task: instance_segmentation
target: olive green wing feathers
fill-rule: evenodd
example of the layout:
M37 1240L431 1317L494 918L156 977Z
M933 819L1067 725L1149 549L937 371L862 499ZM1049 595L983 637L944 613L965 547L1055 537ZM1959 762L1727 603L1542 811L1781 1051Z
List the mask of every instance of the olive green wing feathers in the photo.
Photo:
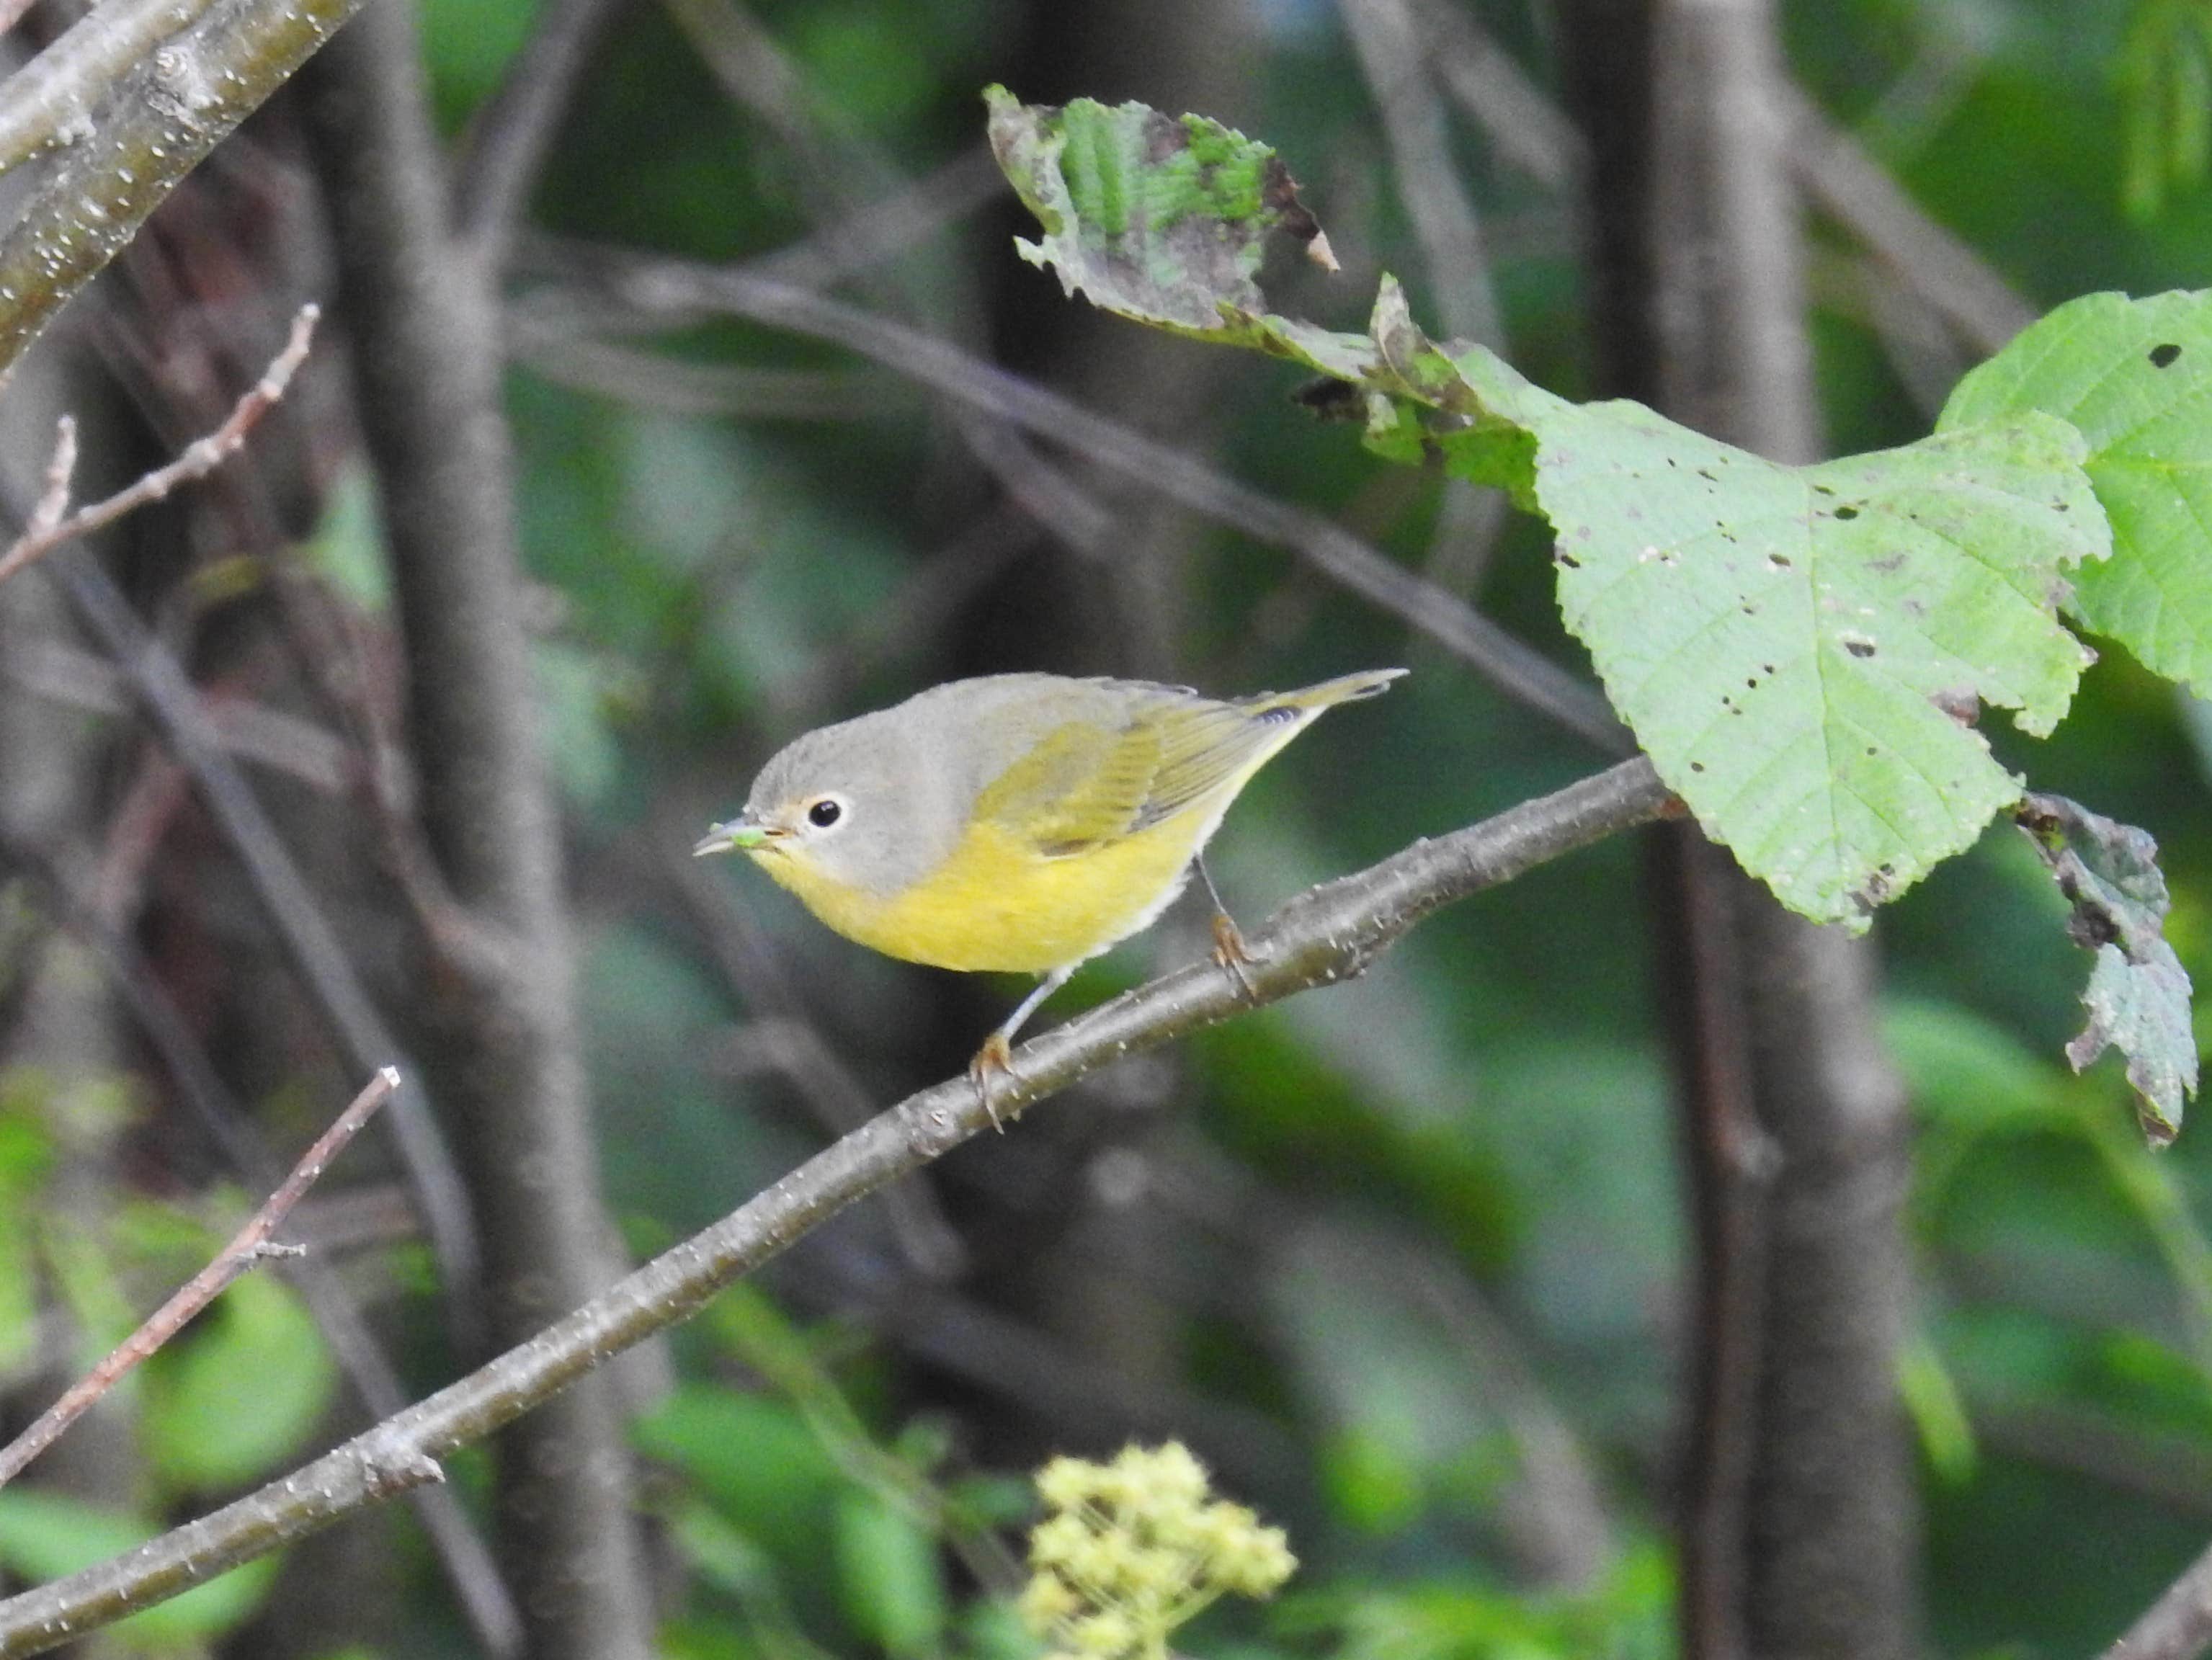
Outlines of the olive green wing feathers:
M1070 720L1051 729L981 793L975 804L975 818L1010 831L1048 858L1066 856L1129 832L1142 809L1158 766L1158 735L1142 723L1117 730L1089 720Z
M1058 725L983 790L975 803L975 816L1017 833L1047 857L1064 857L1158 824L1224 788L1232 788L1297 732L1304 719L1296 709L1264 710L1189 697L1139 710L1119 730L1086 719Z

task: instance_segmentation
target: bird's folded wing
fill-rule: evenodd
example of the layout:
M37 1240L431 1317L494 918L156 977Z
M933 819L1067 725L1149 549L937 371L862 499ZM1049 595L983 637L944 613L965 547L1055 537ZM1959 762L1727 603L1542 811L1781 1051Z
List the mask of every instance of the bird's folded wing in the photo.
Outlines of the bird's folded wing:
M1233 785L1285 740L1296 724L1237 705L1193 699L1146 710L1120 731L1088 721L1068 721L1053 729L981 793L975 815L1024 839L1046 857L1065 857L1162 822L1224 787Z
M1159 711L1153 721L1159 733L1159 762L1133 825L1139 830L1168 818L1228 787L1231 789L1296 732L1299 720L1295 710L1256 710L1249 706L1217 702L1197 702Z
M1066 857L1130 832L1143 810L1161 758L1158 733L1142 723L1119 731L1087 721L1070 721L1052 729L981 793L973 815L1027 842L1046 857Z

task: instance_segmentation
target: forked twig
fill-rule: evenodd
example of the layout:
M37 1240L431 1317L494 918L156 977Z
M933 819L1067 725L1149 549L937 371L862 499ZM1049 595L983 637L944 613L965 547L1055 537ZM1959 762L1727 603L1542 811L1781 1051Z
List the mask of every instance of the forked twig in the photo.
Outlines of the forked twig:
M180 484L208 475L241 447L247 435L270 407L281 399L307 354L320 307L308 302L295 316L287 342L254 386L241 396L219 428L187 445L171 463L148 473L107 499L65 514L76 448L74 420L64 416L59 423L55 453L48 470L46 492L25 531L0 558L0 581L5 581L54 548L109 524L143 505L163 498Z
M161 1347L234 1281L265 1258L297 1254L303 1248L271 1244L269 1238L327 1167L399 1085L398 1069L384 1067L307 1151L293 1171L216 1256L123 1342L75 1384L0 1453L0 1486L13 1479L133 1367Z

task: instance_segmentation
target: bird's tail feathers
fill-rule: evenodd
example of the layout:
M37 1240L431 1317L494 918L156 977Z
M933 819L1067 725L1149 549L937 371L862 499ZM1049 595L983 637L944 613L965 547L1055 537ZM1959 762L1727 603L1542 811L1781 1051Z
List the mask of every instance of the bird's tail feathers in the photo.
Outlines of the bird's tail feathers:
M1409 672L1403 668L1389 668L1357 672L1336 678L1286 693L1265 695L1248 701L1265 708L1282 708L1318 711L1340 703L1378 695L1388 690L1391 683Z

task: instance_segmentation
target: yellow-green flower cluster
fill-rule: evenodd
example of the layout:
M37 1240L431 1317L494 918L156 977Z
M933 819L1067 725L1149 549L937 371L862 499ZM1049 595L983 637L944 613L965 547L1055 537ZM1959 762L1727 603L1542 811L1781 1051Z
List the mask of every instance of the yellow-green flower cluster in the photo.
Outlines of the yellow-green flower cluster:
M1059 1457L1041 1470L1036 1485L1051 1513L1030 1535L1030 1576L1019 1605L1030 1630L1054 1645L1053 1660L1164 1660L1170 1633L1224 1593L1265 1598L1279 1588L1297 1566L1280 1529L1262 1526L1248 1508L1211 1499L1206 1473L1186 1447L1172 1442L1153 1450L1130 1445L1108 1464Z

